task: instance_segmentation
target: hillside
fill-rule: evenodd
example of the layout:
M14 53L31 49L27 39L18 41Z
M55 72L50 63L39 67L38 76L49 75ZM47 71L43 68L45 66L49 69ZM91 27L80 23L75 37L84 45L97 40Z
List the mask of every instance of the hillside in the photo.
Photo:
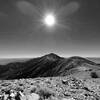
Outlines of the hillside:
M79 77L80 73L82 73L86 75L90 77L91 72L96 72L98 78L100 75L99 76L100 65L96 64L96 63L84 58L80 57L74 57L66 58L60 57L57 55L52 53L41 57L40 57L32 59L29 60L24 62L20 62L10 63L6 65L0 65L0 79L13 79L28 78L45 77L52 77L59 76L74 75L78 75Z

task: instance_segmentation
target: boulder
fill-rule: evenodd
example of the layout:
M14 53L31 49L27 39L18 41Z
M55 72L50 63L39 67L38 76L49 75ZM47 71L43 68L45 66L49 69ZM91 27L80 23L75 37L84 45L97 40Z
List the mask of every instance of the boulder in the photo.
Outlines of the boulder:
M32 93L31 96L33 99L34 100L39 100L40 98L40 96L38 94L34 93Z

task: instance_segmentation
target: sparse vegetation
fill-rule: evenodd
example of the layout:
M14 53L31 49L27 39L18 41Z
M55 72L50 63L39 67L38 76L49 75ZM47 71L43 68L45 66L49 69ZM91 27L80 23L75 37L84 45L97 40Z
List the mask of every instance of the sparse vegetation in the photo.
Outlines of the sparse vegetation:
M97 74L95 73L97 72L91 72L91 77L94 78L99 78Z
M45 99L47 99L52 96L54 96L54 92L50 90L47 88L40 88L37 92L39 95Z

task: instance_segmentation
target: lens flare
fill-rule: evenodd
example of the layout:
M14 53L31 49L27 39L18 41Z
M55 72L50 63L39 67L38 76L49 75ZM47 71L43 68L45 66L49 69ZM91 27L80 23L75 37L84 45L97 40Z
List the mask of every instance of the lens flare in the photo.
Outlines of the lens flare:
M44 24L51 27L52 26L54 26L56 22L55 17L53 14L47 14L44 18Z

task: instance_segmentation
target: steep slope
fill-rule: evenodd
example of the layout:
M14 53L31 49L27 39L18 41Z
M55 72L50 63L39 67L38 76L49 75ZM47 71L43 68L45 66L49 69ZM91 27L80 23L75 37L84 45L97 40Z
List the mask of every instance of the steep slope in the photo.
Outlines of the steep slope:
M93 71L98 70L100 69L99 65L93 62L81 57L77 57L63 58L58 56L58 55L52 53L47 55L46 55L42 57L32 59L28 61L24 62L11 63L6 65L1 65L0 68L0 79L12 79L29 78L42 77L46 77L63 76L68 75L80 72L89 71Z

